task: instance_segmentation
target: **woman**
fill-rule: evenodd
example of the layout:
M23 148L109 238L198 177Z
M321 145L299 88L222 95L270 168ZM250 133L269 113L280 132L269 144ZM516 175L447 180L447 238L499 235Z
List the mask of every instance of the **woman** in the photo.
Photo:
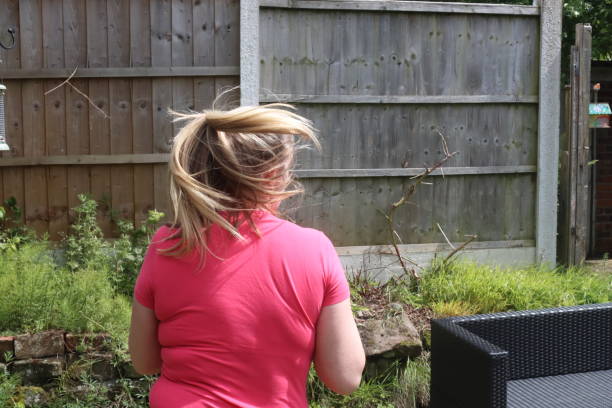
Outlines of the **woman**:
M365 361L364 352L351 311L348 284L334 247L324 234L316 230L300 227L276 216L281 201L300 192L292 186L292 167L297 146L296 136L319 145L310 122L287 109L288 105L271 105L179 115L186 124L175 138L170 160L171 194L175 217L173 226L159 228L148 250L135 289L129 346L134 367L142 374L162 373L149 394L152 408L223 407L307 407L305 384L312 360L321 380L333 391L346 395L358 387Z

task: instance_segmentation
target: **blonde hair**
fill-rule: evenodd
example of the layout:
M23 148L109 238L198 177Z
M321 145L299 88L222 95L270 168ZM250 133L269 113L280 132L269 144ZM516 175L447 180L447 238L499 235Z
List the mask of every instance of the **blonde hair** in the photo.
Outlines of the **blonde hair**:
M301 187L294 182L292 170L294 163L294 155L300 138L319 146L312 123L308 120L288 110L294 108L289 105L276 103L262 106L241 107L226 111L210 110L194 113L174 113L177 121L186 121L185 125L174 138L169 167L171 178L170 189L176 232L171 238L180 238L176 244L162 251L165 255L180 256L194 249L206 249L205 232L212 224L217 224L237 238L243 239L234 221L243 213L251 227L255 228L251 215L252 211L262 209L275 213L279 202L302 192ZM226 218L219 212L224 212L230 216Z

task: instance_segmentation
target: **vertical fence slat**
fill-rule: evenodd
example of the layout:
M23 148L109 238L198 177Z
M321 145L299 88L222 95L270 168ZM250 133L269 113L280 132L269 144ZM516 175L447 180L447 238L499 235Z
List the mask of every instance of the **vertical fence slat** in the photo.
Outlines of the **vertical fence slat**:
M87 41L85 0L63 0L65 65L69 68L87 66ZM89 138L89 106L88 101L71 87L67 87L66 115L67 121L67 153L71 155L81 155L90 153ZM69 210L79 204L78 195L90 192L90 170L88 166L71 166L67 169L68 189L68 200ZM89 94L88 80L76 79L70 82L84 94ZM74 215L69 211L69 218L72 222Z
M153 153L152 82L149 78L132 79L132 109L133 149L134 153ZM131 1L130 21L131 43L131 54L132 66L151 66L151 25L149 2L145 0ZM149 210L153 209L154 195L154 182L153 165L135 165L134 170L134 201L135 221L139 226L146 218Z
M22 89L20 81L6 81L7 91L5 98L6 103L5 108L6 121L5 121L7 141L11 150L4 153L3 157L19 157L23 156L23 137L22 104ZM4 195L5 199L12 197L16 199L18 207L22 209L25 201L24 188L24 173L23 168L5 168L2 174ZM20 218L23 220L23 211Z
M46 0L42 2L43 20L43 49L44 67L49 68L64 68L64 50L62 0ZM45 115L46 155L66 155L66 90L64 86L45 96ZM48 172L49 233L52 239L59 239L62 233L66 231L68 226L68 207L67 170L66 166L50 166ZM44 80L45 93L61 83L61 80Z
M150 4L151 10L151 61L153 67L167 67L172 65L172 22L171 18L172 6L169 0L152 0ZM152 80L153 118L153 143L154 152L167 152L172 134L172 125L166 110L171 106L172 96L172 80L168 78L157 78ZM169 178L166 164L154 165L154 207L168 215L167 219L171 219L169 189Z
M45 156L45 127L43 85L43 80L25 80L22 85L24 156L33 157ZM31 1L21 0L19 4L20 10L20 43L23 69L30 69L41 68L43 64L42 15L42 6L41 1ZM48 218L47 175L45 167L29 167L24 170L24 205L26 224L40 235L49 231Z
M572 219L573 233L570 237L573 258L569 261L573 264L582 264L588 255L591 220L591 207L590 203L591 189L591 169L588 163L591 159L591 153L590 130L588 126L588 107L590 99L591 32L591 26L579 24L576 27L576 44L573 48L574 66L571 73L572 99L572 115L573 123L571 139L572 143L572 170L575 183L571 188L574 195L572 202Z
M108 67L108 39L106 33L108 21L107 5L105 0L88 0L86 5L87 15L87 63L89 67ZM111 232L111 223L108 211L111 203L111 166L92 166L90 170L92 197L100 203L98 214L98 222L105 236L109 236ZM92 108L89 112L89 133L91 154L110 154L110 120L97 110ZM89 96L99 108L108 115L110 111L109 90L109 79L89 79Z
M112 79L109 84L110 110L111 154L129 154L133 152L131 105L131 86L130 79ZM108 27L108 41L109 65L113 67L125 67L130 66L130 3L120 0L108 0L108 18L110 23ZM111 205L113 214L122 219L134 221L134 184L133 167L129 165L120 165L111 167Z
M215 66L235 66L240 64L240 0L215 0L215 36L214 40L215 48ZM215 79L215 86L217 95L224 91L231 89L239 84L239 78L233 77L221 77ZM233 92L224 99L228 105L236 105L240 102L239 91Z

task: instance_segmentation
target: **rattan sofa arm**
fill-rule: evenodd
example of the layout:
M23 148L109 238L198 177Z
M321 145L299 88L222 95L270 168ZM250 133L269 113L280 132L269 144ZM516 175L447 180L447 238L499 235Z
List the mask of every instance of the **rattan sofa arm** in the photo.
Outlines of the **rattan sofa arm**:
M612 303L597 304L521 311L450 318L454 323L462 327L474 335L486 340L509 352L508 373L509 380L601 370L612 368L612 309Z
M432 400L431 408L448 408L449 402L460 408L506 408L506 388L508 352L474 334L454 323L452 319L432 320L431 355L431 396Z

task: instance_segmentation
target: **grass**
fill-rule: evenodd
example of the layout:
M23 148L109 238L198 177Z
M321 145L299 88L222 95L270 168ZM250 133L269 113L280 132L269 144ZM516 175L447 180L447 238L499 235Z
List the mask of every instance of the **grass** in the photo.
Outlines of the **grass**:
M493 267L467 262L458 262L445 265L440 263L436 264L425 274L420 282L417 299L420 304L429 306L439 315L452 315L486 313L491 313L514 310L523 310L563 306L609 302L612 298L612 275L597 275L582 267L560 268L553 269L541 266L535 266L516 269ZM409 300L414 301L414 296Z
M124 229L119 244L113 244L111 251L95 225L95 205L83 197L79 221L65 242L67 256L63 262L51 258L47 242L9 236L0 249L0 335L55 329L77 332L109 332L113 340L118 362L125 358L130 311L130 294L148 239L157 219L154 213L146 226L139 229ZM436 262L425 272L417 285L407 279L393 279L384 284L378 283L364 270L349 279L354 310L384 316L399 303L405 303L417 308L429 308L438 316L448 316L607 302L612 300L612 274L594 273L587 268L548 268L537 266L516 269L498 268L466 262ZM422 356L406 363L397 363L380 376L364 380L358 390L348 396L335 395L321 383L312 369L309 375L307 389L311 408L426 408L429 398L429 357L426 351ZM68 372L60 380L54 390L54 396L48 407L94 408L105 407L144 408L151 379L139 380L121 379L111 398L107 388L89 377L70 378ZM0 408L17 406L12 398L19 393L19 378L0 373ZM76 395L66 384L79 385L81 390ZM422 321L426 320L431 314L423 314Z
M117 338L125 338L129 327L130 305L127 299L116 294L107 278L107 272L103 266L87 268L74 273L63 267L57 265L50 257L46 243L41 242L26 245L17 250L4 252L0 259L0 332L4 334L32 332L50 329L61 329L73 332L109 332Z
M429 380L430 376L429 363L429 353L424 353L423 355L402 365L398 363L394 364L386 372L375 378L363 381L360 387L351 395L343 396L332 393L321 383L313 369L309 372L308 390L310 408L339 408L343 407L356 408L412 408L425 407L429 400Z

